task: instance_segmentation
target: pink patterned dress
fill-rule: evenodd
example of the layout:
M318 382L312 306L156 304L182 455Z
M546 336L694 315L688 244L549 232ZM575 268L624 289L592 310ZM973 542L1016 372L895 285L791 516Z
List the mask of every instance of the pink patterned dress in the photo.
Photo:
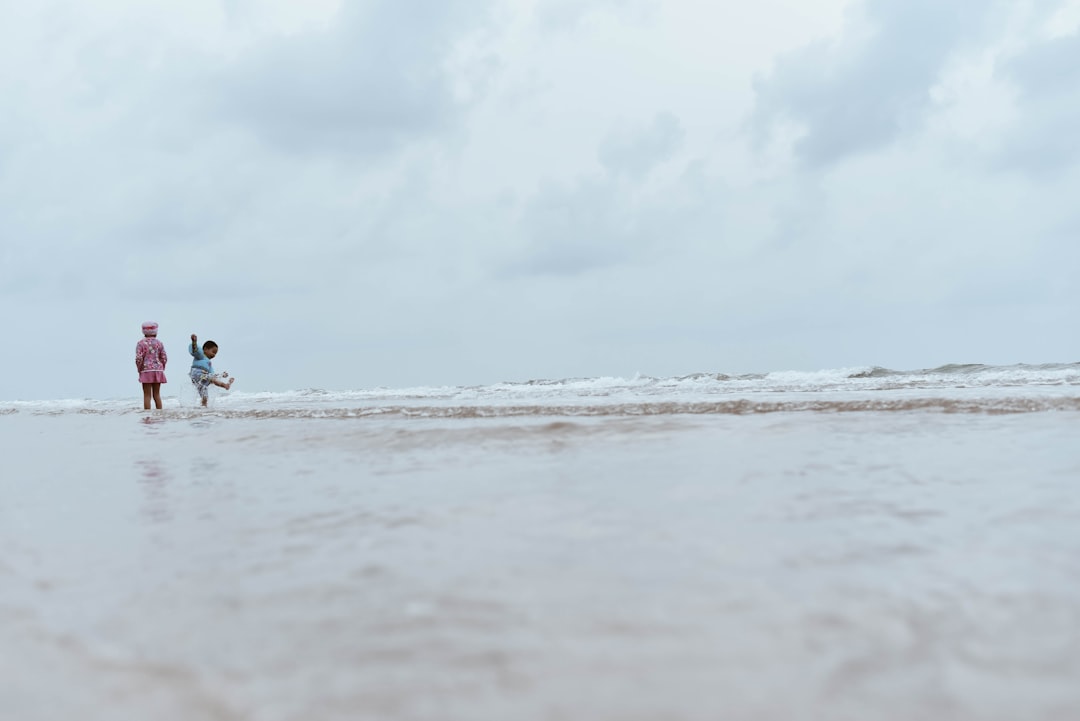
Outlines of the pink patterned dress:
M139 383L167 383L164 372L167 361L167 356L163 343L156 338L152 337L145 337L136 344L136 366L139 371Z

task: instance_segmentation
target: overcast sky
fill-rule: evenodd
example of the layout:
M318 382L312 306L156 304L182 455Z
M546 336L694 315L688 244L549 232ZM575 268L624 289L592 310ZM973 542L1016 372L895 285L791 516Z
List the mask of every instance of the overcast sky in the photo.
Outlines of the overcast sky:
M221 344L216 366L239 377L236 391L476 384L546 378L752 372L879 365L903 370L956 363L1070 362L1080 360L1080 0L352 0L39 0L0 0L0 315L6 339L0 399L138 396L133 353L143 320L157 320L171 359L166 395L177 393L190 361L184 346L192 331Z

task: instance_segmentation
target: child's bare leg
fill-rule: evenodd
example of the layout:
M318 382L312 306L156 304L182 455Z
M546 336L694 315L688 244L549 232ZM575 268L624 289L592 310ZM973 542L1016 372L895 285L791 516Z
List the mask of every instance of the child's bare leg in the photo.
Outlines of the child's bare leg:
M152 383L152 394L156 409L162 409L163 407L160 391L161 383Z
M149 410L151 408L152 384L146 383L142 383L143 393L143 406L145 410Z

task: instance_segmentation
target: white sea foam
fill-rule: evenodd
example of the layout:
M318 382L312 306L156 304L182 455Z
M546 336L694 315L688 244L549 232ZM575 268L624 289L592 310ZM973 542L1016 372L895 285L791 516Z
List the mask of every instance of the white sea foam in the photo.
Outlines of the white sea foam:
M385 412L399 407L490 408L495 413L499 408L529 406L536 408L668 404L677 413L680 404L711 403L744 399L761 402L827 398L832 401L904 399L912 397L967 400L977 396L993 400L1029 397L1036 400L1072 398L1080 394L1080 363L1012 366L950 365L928 370L898 371L877 367L855 367L806 371L781 371L758 374L730 375L712 372L659 379L640 374L630 378L606 377L501 382L489 385L359 389L353 390L304 389L278 392L213 392L213 408L232 411L282 409L351 409L365 413ZM131 399L69 399L0 402L0 412L54 413L131 411ZM166 396L166 408L196 408L193 396Z

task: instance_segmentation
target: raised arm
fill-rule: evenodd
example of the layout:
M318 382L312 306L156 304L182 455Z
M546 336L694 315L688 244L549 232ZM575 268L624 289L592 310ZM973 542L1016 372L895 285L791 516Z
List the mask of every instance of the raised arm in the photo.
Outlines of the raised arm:
M200 355L197 343L197 335L192 333L191 338L191 344L189 348L189 352L194 358L198 359Z

